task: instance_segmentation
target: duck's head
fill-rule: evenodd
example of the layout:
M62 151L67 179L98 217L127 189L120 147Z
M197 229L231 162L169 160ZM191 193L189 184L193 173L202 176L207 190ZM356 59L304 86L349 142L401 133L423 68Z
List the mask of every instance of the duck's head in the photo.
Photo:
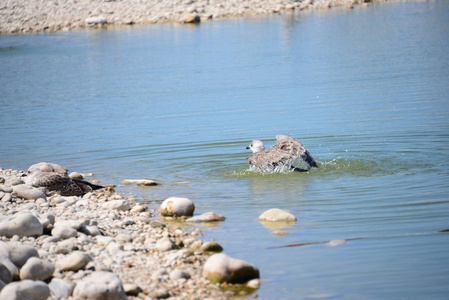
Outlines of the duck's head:
M256 153L265 150L265 148L263 142L259 140L254 140L245 148L252 150L253 153Z

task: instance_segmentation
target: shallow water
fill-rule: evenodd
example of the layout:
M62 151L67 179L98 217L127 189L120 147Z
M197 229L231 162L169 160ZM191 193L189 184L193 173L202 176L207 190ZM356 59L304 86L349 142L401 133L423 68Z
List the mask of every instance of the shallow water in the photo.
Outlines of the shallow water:
M264 280L258 293L260 299L324 298L367 299L392 298L447 298L449 271L449 234L437 232L449 227L449 72L448 1L408 2L378 4L353 10L339 9L204 23L199 26L161 25L49 34L0 36L0 167L23 169L38 161L56 162L79 172L93 172L102 182L120 184L122 179L147 178L161 180L161 186L148 188L119 186L117 191L136 194L144 202L157 202L171 196L191 197L197 207L197 214L214 211L224 214L228 220L216 226L204 227L204 239L215 238L231 256L247 260L257 265ZM251 139L261 139L270 146L279 132L300 138L321 166L309 173L259 174L248 171L245 148ZM283 229L290 235L277 237L256 219L262 212L274 207L288 210L298 218L298 223ZM326 244L281 248L273 247L348 238L347 244L332 247Z

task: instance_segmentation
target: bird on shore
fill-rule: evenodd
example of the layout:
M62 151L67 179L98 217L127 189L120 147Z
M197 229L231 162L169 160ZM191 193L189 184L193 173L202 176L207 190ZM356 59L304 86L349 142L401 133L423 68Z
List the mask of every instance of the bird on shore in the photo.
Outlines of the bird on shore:
M56 192L63 196L82 196L85 194L94 190L103 188L103 186L93 184L87 181L81 179L68 177L66 168L48 168L47 165L60 166L55 164L48 164L43 167L38 164L32 166L28 169L28 173L26 177L25 182L37 188L43 189L46 193L51 192Z
M265 172L283 172L292 170L297 171L304 172L308 171L312 168L318 168L318 165L308 150L304 147L302 143L295 139L289 136L281 134L276 135L277 143L267 150L266 151L262 141L258 140L253 140L246 149L252 150L253 154L247 157L247 161L251 166ZM300 159L304 160L309 165L309 169L303 169L295 167L294 164Z

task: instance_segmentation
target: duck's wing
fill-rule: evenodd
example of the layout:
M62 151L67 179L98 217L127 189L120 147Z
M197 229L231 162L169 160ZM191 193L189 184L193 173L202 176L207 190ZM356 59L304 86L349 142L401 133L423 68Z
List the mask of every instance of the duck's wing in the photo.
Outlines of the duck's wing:
M318 167L316 162L308 150L304 146L301 142L289 136L280 134L276 136L277 142L270 150L274 147L280 151L285 151L290 155L293 160L300 157L305 161L312 167Z
M264 171L273 171L280 167L286 166L290 166L292 162L292 157L286 152L273 147L268 150L261 151L253 154L248 157L247 160L249 164L258 168Z
M32 183L33 186L46 188L47 190L60 192L59 193L64 196L81 196L86 192L69 177L65 175L59 173L49 172L44 172L42 173L36 174Z

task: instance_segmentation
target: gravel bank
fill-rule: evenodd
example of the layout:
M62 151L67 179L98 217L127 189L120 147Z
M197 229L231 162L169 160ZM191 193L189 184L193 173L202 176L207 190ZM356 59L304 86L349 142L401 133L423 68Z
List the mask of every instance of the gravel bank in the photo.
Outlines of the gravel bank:
M169 22L195 23L228 17L288 12L298 10L320 8L328 8L336 6L346 6L350 8L354 5L372 2L374 0L268 0L264 1L258 0L30 0L2 0L0 4L0 33L12 33L69 30L77 28L117 25L145 24Z
M0 299L22 299L32 294L35 299L158 299L164 298L181 299L226 299L235 294L244 295L255 292L259 285L259 270L249 263L217 253L224 249L215 242L201 240L201 228L185 223L194 213L194 204L186 198L171 197L165 200L165 205L174 208L171 214L185 217L172 217L164 205L154 204L153 208L135 201L132 195L117 194L111 187L92 191L80 196L64 196L25 184L30 174L25 171L0 168ZM225 220L224 216L214 213L203 214L204 222ZM244 284L228 285L234 281ZM223 289L223 284L229 288Z

